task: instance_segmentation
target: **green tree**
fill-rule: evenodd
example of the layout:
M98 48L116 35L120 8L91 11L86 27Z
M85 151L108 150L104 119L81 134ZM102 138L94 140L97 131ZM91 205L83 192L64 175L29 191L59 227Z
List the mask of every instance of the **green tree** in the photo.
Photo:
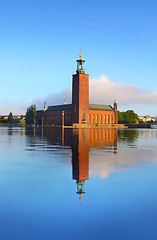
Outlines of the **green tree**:
M26 116L22 115L20 117L20 125L24 126L25 124L25 117Z
M36 111L36 105L31 105L28 109L27 107L26 116L26 121L25 119L26 125L33 125L34 124L34 120L35 120L37 114Z
M16 117L13 118L13 123L17 124L20 123L20 119Z
M11 124L13 123L13 115L11 111L8 116L8 123Z
M138 123L139 119L137 114L132 110L129 110L125 112L118 112L118 122L121 123Z
M25 126L25 120L24 119L20 119L20 125Z

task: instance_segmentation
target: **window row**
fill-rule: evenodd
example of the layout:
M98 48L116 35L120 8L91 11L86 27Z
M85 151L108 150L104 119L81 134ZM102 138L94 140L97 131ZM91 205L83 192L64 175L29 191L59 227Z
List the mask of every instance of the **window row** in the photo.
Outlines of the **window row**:
M46 117L46 120L62 120L62 116L52 116L50 117ZM67 116L66 114L64 118L66 120L70 119L70 115Z
M115 123L114 118L114 116L109 114L89 114L89 123L105 124L113 124Z

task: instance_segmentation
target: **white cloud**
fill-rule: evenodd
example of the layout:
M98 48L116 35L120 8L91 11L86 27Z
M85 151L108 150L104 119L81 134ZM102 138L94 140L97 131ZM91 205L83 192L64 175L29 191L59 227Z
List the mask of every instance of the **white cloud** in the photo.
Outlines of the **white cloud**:
M108 103L112 103L115 98L118 100L118 104L120 105L137 104L157 104L157 90L149 91L146 90L141 88L134 85L127 85L120 83L110 81L107 77L103 76L101 76L97 79L92 79L90 82L90 97L92 102Z
M122 83L113 82L109 80L106 76L103 75L96 79L91 79L89 83L90 85L89 89L90 97L90 103L108 104L113 105L114 100L117 99L118 103L118 106L120 110L132 109L138 113L143 114L150 114L150 110L155 117L157 115L156 110L153 104L157 104L157 90L148 91L148 90L139 87L134 85L126 85ZM54 105L63 104L64 100L64 95L65 97L66 103L71 103L72 99L72 88L70 87L66 89L57 93L54 93L44 97L40 97L30 102L26 102L22 100L19 100L15 103L7 101L7 102L1 104L0 110L0 114L9 114L9 112L13 112L13 114L25 114L27 107L31 105L32 103L37 105L37 109L43 109L45 100L48 105Z
M95 176L97 176L103 179L109 176L111 173L124 171L124 170L128 169L132 169L142 164L148 164L148 160L149 161L156 163L157 161L156 156L156 152L150 151L148 149L141 152L141 149L135 148L137 149L128 149L128 151L126 151L122 149L118 149L118 151L117 155L114 154L110 152L104 152L102 153L101 151L97 152L96 158L95 162L95 157L92 153L90 156L90 175Z
M139 104L157 104L157 90L149 91L147 91L147 90L134 85L126 85L122 83L120 83L114 82L109 80L106 76L102 75L97 79L91 79L90 82L90 103L111 104L113 104L113 102L116 98L118 101L118 105L123 106ZM71 88L62 91L58 93L48 95L48 96L44 98L36 99L33 101L37 104L37 108L43 108L44 101L46 100L47 104L48 105L59 104L63 104L64 100L64 96L66 96L66 101L67 103L71 103Z

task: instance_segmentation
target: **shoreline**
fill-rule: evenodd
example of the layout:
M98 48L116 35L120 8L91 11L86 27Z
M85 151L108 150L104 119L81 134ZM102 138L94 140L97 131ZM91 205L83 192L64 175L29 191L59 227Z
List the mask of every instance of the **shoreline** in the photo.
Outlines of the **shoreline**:
M143 123L139 124L103 124L105 125L99 124L74 124L69 126L53 125L27 125L11 124L0 124L0 127L24 127L46 128L50 128L48 127L55 128L66 128L73 129L84 128L88 129L97 128L130 128L141 128L146 129L146 128L150 129L151 127L151 125L155 125L155 123Z

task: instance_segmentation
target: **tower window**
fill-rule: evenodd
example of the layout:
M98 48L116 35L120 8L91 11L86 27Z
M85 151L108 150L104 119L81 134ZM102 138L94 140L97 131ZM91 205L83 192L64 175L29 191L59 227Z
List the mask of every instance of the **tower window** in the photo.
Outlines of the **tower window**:
M86 109L83 108L83 115L82 120L86 120Z
M89 113L89 123L91 123L91 115Z

